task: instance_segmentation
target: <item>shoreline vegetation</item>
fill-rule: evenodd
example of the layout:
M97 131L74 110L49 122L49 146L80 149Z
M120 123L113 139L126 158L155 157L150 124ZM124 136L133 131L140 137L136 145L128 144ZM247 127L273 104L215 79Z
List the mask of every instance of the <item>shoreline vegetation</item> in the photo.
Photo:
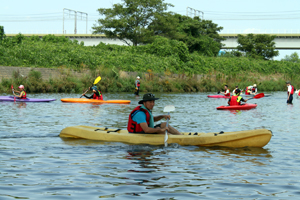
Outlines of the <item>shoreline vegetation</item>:
M3 78L0 83L0 92L11 92L10 86L23 84L27 92L32 93L63 92L70 92L81 93L89 87L95 78L100 75L103 79L96 85L104 92L134 92L134 84L136 76L121 77L122 72L135 73L141 77L141 92L216 92L222 89L226 83L231 90L237 85L242 89L250 85L257 84L260 91L281 91L286 90L285 81L291 81L295 88L300 88L300 69L298 63L286 61L259 60L245 57L235 57L228 53L215 57L204 56L196 52L190 53L184 43L175 40L159 37L151 44L136 46L120 46L101 43L96 46L85 46L77 41L73 41L63 36L48 35L41 38L37 36L25 37L21 34L14 37L5 39L0 46L0 66L13 66L64 69L64 76L51 78L47 80L43 80L39 71L31 70L27 77L22 77L18 71L14 71L11 79ZM79 72L88 70L91 72L80 78L72 76L71 69Z

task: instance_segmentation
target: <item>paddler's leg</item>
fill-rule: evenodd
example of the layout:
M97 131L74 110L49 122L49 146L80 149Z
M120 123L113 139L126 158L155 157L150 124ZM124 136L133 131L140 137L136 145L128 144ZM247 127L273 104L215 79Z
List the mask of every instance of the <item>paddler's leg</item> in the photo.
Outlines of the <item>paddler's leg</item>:
M169 131L168 133L175 135L182 135L179 131L172 127L173 126L168 125ZM166 126L166 122L162 122L160 127L163 128L167 127Z

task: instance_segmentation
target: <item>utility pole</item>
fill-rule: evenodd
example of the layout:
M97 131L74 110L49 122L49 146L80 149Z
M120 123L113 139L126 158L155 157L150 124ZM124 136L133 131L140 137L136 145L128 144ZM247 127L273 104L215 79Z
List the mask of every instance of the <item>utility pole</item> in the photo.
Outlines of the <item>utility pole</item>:
M204 12L203 12L199 10L194 9L189 7L187 7L187 16L194 17L198 16L199 17L201 18L200 14L201 15L202 13L202 21L204 18Z
M75 18L74 21L75 25L74 23L74 34L77 34L77 13L80 13L81 14L81 18L82 20L84 14L86 18L86 35L87 33L87 28L88 18L88 14L83 12L77 11L76 11L69 9L64 8L63 11L63 34L65 34L64 26L65 14L65 10L69 11L69 18L71 15L71 13L74 13Z

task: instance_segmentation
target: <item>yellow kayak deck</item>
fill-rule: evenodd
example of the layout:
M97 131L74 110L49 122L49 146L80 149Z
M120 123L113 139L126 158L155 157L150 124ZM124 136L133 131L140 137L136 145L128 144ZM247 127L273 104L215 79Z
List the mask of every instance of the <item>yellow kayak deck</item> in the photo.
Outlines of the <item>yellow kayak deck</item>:
M98 100L94 99L78 98L65 98L61 99L62 102L73 103L91 103L102 104L106 103L117 104L130 104L131 101L129 100Z
M168 135L168 143L176 143L183 146L214 146L237 147L262 147L268 144L272 136L272 131L265 129L257 129L255 130L251 130L231 132L199 133L193 133L183 132L182 131L183 135ZM105 128L101 127L83 126L74 126L70 127L67 127L62 130L59 136L61 137L74 138L80 138L92 140L98 140L110 142L120 142L132 144L141 144L160 145L164 145L164 134L142 134L130 133L126 130Z

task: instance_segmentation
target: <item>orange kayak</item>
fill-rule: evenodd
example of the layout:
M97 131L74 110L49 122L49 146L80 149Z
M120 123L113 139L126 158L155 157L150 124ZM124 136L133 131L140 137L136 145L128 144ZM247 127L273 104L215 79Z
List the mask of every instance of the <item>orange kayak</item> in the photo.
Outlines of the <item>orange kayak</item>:
M85 103L102 104L106 103L117 104L130 104L131 101L129 100L98 100L94 99L78 98L65 98L61 99L62 102L71 103Z

